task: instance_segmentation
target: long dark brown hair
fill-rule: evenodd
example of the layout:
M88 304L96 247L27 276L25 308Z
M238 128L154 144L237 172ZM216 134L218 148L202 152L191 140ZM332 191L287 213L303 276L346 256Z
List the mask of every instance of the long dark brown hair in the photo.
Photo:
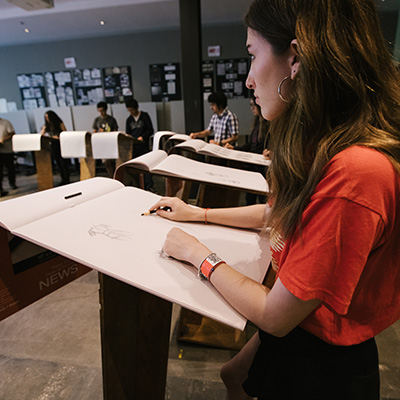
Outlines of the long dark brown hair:
M59 135L63 129L62 128L63 121L61 119L54 111L50 110L49 110L44 114L46 115L47 114L49 122L45 118L45 124L46 132L57 135Z
M272 163L267 175L271 191L271 199L274 205L268 224L287 237L300 222L302 214L322 174L323 168L334 155L352 145L361 145L374 148L386 155L400 173L400 77L384 41L374 0L254 0L245 18L245 24L260 35L270 43L276 55L284 54L288 49L292 40L296 38L299 46L300 69L293 82L288 106L284 113L270 124L270 148L273 154Z
M254 116L251 123L250 132L254 132L253 131L256 125L258 125L258 134L257 139L259 143L263 143L264 144L264 148L268 148L269 142L268 131L270 123L270 122L265 119L262 115L261 111L261 107L255 102L255 99L253 95L252 95L251 99L253 104L257 108L258 112L258 115Z

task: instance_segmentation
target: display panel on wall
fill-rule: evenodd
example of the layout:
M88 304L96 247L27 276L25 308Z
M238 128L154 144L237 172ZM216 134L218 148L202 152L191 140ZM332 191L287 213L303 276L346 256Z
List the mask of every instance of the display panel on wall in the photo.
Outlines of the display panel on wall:
M59 71L55 72L47 72L44 74L45 78L47 97L49 106L52 107L75 106L75 103L71 71Z
M101 101L104 101L104 97L102 81L102 73L100 68L88 68L84 69L77 69L73 70L73 81L76 101L77 105L87 105L96 104Z
M20 92L22 100L23 108L26 110L38 108L47 106L44 79L43 74L39 73L32 73L30 74L18 74L17 77L18 85Z
M179 63L168 63L164 64L153 64L149 66L150 74L151 92L152 100L153 102L164 101L181 100L181 90L180 67Z
M216 90L224 92L228 98L249 98L249 91L246 87L245 83L247 78L248 70L248 59L230 59L228 60L220 60L216 61Z
M104 95L107 103L112 104L120 103L124 103L126 99L133 97L132 81L131 76L131 70L129 66L121 66L119 67L113 67L103 68L104 86Z
M214 61L203 61L202 68L202 80L203 96L204 100L207 100L209 95L213 92L215 91L214 67Z

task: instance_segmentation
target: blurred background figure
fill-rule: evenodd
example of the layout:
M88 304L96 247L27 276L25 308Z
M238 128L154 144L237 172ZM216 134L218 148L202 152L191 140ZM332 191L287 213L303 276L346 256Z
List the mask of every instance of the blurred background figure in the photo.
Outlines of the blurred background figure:
M93 123L92 128L93 133L98 132L107 132L118 131L118 125L116 119L107 113L108 106L106 102L99 102L97 105L97 110L100 115L96 117Z
M97 117L95 119L92 126L92 133L101 132L113 132L118 131L118 125L116 119L107 113L108 106L106 102L102 101L97 104L97 111L101 114ZM107 173L108 177L113 178L114 173L116 165L116 160L112 159L105 159L103 161L106 168Z
M51 137L51 154L53 163L55 163L61 176L61 185L70 184L69 169L69 160L61 157L61 153L60 142L59 137L61 132L67 130L63 122L57 114L53 111L50 110L45 113L45 123L42 128L40 134Z
M194 132L190 133L190 137L194 139L206 138L210 136L210 140L209 143L211 143L223 146L227 144L232 144L237 141L239 133L239 128L237 116L227 108L228 101L226 95L222 92L213 92L208 97L208 102L210 103L210 107L213 112L209 125L205 130L198 132Z
M243 145L234 147L229 143L224 146L225 148L255 153L264 155L269 160L269 136L268 132L269 128L269 122L262 117L260 106L254 102L256 101L253 96L250 101L250 106L253 116L249 140ZM246 193L246 201L247 205L256 204L258 202L262 204L266 202L265 196L252 193ZM266 169L263 165L249 164L247 169L256 172L260 172L265 178Z
M14 154L12 150L12 137L15 133L14 129L11 123L7 119L0 118L0 197L5 196L9 193L4 190L2 185L3 177L3 170L6 166L9 184L11 189L16 189L16 178L14 162Z
M139 110L139 105L137 99L131 99L126 101L126 108L130 115L126 121L126 133L141 142L133 144L132 159L150 152L150 137L154 134L154 130L150 115L146 112ZM144 176L144 180L145 190L154 192L152 175L147 173Z

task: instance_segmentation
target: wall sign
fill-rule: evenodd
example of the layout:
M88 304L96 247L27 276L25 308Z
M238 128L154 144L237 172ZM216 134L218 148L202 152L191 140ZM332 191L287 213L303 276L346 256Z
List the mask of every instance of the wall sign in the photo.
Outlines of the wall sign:
M219 57L221 53L220 50L220 46L218 45L214 46L208 46L208 50L207 48L208 53L208 57Z
M77 66L76 62L75 57L67 57L69 58L64 58L64 62L65 68L76 68Z

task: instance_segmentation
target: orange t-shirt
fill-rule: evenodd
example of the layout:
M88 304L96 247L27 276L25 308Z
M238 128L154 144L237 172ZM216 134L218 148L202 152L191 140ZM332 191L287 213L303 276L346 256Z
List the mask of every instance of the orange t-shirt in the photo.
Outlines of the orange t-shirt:
M272 248L273 258L279 266L278 276L285 287L298 298L305 300L317 298L322 300L322 305L308 316L301 324L302 328L329 343L339 345L353 345L369 339L388 327L400 318L400 177L386 156L373 149L360 146L353 146L335 155L325 168L323 176L302 216L302 234L297 230L291 235L283 246L277 240Z

